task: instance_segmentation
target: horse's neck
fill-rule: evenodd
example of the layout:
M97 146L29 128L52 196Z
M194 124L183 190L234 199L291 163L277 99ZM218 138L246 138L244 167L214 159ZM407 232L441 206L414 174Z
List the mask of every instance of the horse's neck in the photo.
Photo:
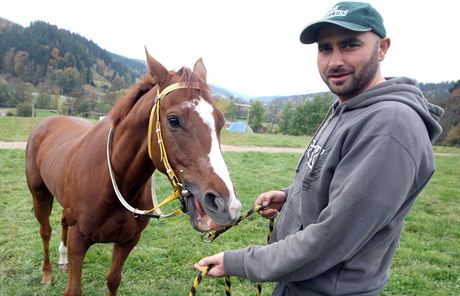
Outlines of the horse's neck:
M134 107L123 121L115 129L112 145L112 160L116 173L120 180L120 188L122 192L128 192L142 186L150 177L155 169L151 160L148 155L147 137L148 131L148 114L142 114L149 111L146 107L136 108Z

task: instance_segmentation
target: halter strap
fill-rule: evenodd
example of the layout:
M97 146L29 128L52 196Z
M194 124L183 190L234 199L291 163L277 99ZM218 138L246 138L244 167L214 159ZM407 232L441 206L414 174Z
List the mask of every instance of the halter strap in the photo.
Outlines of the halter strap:
M178 89L183 89L190 88L195 89L204 90L200 83L193 83L179 82L168 86L160 93L158 87L157 91L156 100L151 110L149 119L148 138L148 152L151 159L153 162L152 143L153 125L154 115L156 112L156 120L155 129L157 136L157 140L160 150L160 159L163 163L165 167L167 176L172 185L175 190L182 186L172 168L170 164L168 159L167 154L162 135L161 123L160 118L160 109L161 99L171 92Z

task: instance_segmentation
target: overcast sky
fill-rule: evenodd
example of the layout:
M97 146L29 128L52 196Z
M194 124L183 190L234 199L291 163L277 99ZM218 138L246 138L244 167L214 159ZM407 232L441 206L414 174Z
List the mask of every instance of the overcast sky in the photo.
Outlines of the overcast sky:
M263 0L154 0L108 1L86 0L71 1L55 0L0 0L0 16L27 27L32 21L41 20L86 37L108 51L132 58L145 59L144 47L168 69L177 70L184 65L191 67L198 58L202 57L208 71L208 82L246 95L290 95L328 90L320 78L316 66L316 45L304 45L299 42L299 34L306 25L323 17L337 1L323 0L287 0L283 1ZM440 82L460 79L460 0L406 1L369 0L371 4L382 13L387 33L393 42L382 65L383 76L407 76L415 78L420 82Z

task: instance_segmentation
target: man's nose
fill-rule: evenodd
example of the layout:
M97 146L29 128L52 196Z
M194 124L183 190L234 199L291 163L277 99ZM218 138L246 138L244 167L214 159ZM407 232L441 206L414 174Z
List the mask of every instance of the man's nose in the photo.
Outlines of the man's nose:
M329 63L329 68L332 69L338 68L344 65L344 62L342 53L338 50L334 49L332 52L330 56Z

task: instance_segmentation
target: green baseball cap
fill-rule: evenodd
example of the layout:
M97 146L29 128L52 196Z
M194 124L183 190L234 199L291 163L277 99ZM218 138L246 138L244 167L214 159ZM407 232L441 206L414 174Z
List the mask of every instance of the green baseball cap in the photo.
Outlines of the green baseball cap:
M333 7L322 20L309 24L302 32L300 36L300 41L305 44L311 44L316 42L318 33L321 28L327 24L331 24L339 26L352 31L363 32L372 31L382 38L386 36L386 31L383 23L383 19L379 12L373 8L370 4L359 2L340 2Z

